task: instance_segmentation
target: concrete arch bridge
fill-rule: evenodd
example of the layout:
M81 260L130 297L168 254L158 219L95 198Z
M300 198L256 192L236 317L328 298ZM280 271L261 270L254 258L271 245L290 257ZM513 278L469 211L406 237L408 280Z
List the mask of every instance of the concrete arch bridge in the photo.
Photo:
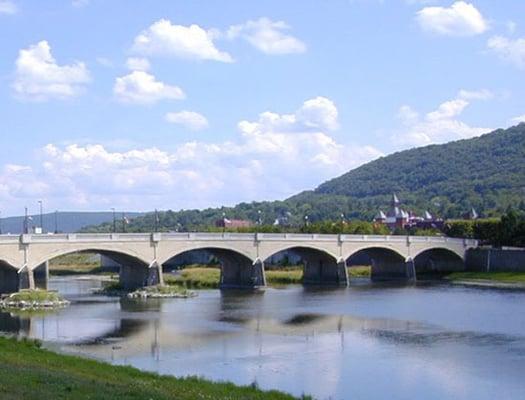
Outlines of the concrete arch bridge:
M184 253L199 250L206 250L215 256L221 263L221 284L222 288L235 287L255 287L266 286L264 262L279 252L293 252L301 257L304 267L304 284L348 285L347 265L365 258L372 266L372 279L415 279L417 271L434 270L459 270L463 268L467 249L478 247L476 240L436 237L352 235L237 233L165 233L135 234L114 233L110 234L96 234L0 235L0 293L8 293L24 288L34 288L35 284L47 282L49 260L62 255L78 252L96 252L111 258L120 265L120 280L122 285L129 289L161 283L163 264Z

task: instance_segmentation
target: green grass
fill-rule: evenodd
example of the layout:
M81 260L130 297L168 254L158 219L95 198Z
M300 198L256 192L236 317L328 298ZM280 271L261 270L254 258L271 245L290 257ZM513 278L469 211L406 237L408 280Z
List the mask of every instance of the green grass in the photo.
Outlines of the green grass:
M131 367L113 366L105 363L73 356L61 355L39 348L35 342L25 340L21 341L0 337L0 392L2 400L13 400L70 399L81 400L88 399L107 400L111 399L136 400L150 399L155 400L168 399L185 400L204 399L231 400L235 399L258 400L272 399L279 400L294 399L289 395L275 391L264 392L253 386L239 386L229 383L216 383L195 377L178 378L143 372Z
M355 266L353 267L349 267L348 270L348 274L350 278L354 277L365 278L369 278L371 274L371 267L369 266Z
M454 281L467 280L476 280L491 281L505 283L525 283L525 272L455 272L448 275L444 278Z
M176 285L188 288L199 289L205 289L218 288L220 283L220 268L207 267L192 265L191 267L187 267L181 271L180 275L176 276L169 274L164 274L164 282L168 285ZM293 284L302 284L303 272L301 266L289 266L276 269L267 269L265 273L267 284L271 286L279 286ZM348 269L349 277L370 277L370 267L366 266L352 267Z
M189 267L181 271L180 275L176 276L168 274L164 274L164 283L168 285L177 285L197 289L210 289L219 287L220 279L220 269L209 267Z
M13 294L9 296L9 300L12 301L40 302L54 302L62 300L61 296L56 292L52 292L44 290L36 289L34 290L22 290Z

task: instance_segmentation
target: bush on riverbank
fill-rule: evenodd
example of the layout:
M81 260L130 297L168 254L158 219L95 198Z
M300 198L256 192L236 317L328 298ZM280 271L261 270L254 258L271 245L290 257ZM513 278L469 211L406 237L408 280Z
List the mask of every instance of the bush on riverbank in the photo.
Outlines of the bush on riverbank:
M78 400L91 399L107 400L112 399L139 400L146 399L159 400L170 399L185 400L204 399L289 400L294 398L289 395L275 391L264 392L252 386L237 386L231 383L215 383L197 377L179 378L143 372L131 367L116 366L96 361L73 356L60 355L47 350L40 349L38 343L25 340L21 341L0 337L0 391L2 400L74 399Z
M196 294L183 287L170 285L158 285L154 286L150 286L138 289L126 295L130 298L185 298L192 297L196 296Z

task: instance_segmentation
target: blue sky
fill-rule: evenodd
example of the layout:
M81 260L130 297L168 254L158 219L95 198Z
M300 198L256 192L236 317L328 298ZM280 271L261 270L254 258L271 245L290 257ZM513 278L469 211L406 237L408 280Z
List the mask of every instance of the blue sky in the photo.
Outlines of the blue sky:
M244 201L282 199L378 157L402 149L470 137L525 121L525 2L510 0L443 1L437 0L223 1L0 0L0 209L4 215L21 214L24 204L36 210L38 198L43 200L48 210L104 210L112 207L129 210L200 208Z

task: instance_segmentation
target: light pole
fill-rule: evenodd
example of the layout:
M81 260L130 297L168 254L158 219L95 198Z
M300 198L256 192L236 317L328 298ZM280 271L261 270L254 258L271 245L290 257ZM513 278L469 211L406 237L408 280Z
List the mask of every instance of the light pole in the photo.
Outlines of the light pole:
M2 233L2 219L1 210L0 213L0 236Z
M43 222L43 202L44 201L40 200L37 202L39 203L40 217L40 227L41 233L44 233Z
M225 212L222 212L222 220L223 234L225 233L226 223L226 216Z
M116 233L116 215L115 208L111 208L113 215L113 233Z
M28 210L27 206L24 207L25 211L23 227L23 232L24 234L28 234L29 233L28 224Z
M55 224L55 234L58 234L58 210L55 210L55 216L54 220Z
M258 215L256 226L256 234L260 229L260 227L262 223L261 216L261 210L259 210L257 211Z
M158 214L158 210L156 209L155 208L154 217L154 232L158 232L159 218Z
M309 219L308 215L305 215L304 219L305 221L305 229L308 225L308 221Z

